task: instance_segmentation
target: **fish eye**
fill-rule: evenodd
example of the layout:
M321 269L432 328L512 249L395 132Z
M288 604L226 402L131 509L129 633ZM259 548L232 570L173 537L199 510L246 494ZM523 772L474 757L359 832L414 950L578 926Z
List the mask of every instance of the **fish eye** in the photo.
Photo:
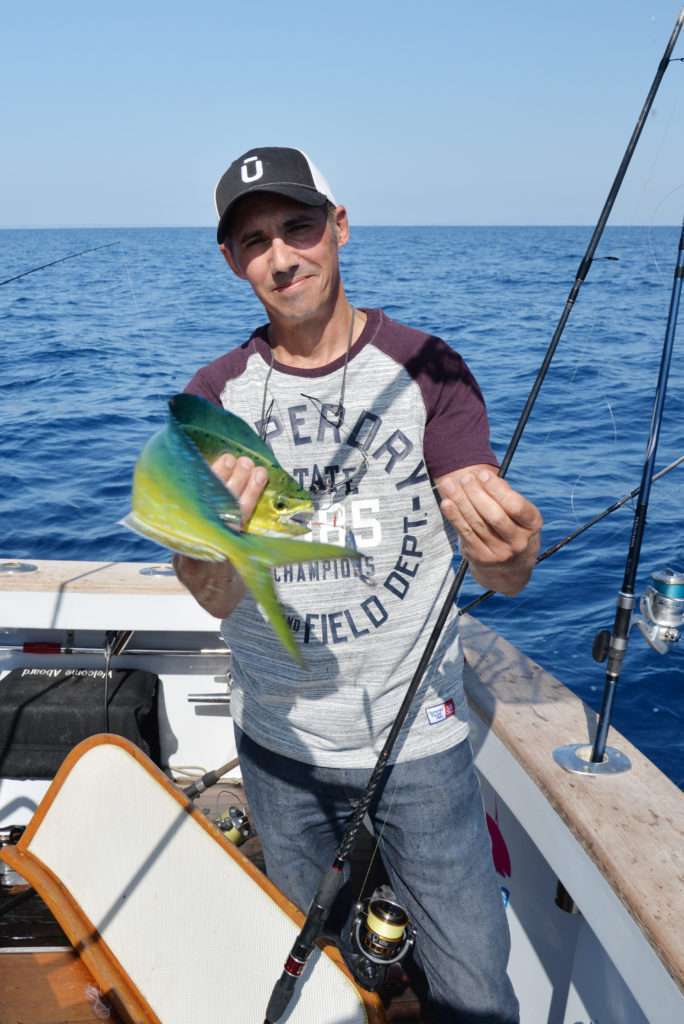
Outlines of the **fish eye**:
M274 502L274 507L276 511L281 511L285 510L286 506L286 502L282 499L276 499Z

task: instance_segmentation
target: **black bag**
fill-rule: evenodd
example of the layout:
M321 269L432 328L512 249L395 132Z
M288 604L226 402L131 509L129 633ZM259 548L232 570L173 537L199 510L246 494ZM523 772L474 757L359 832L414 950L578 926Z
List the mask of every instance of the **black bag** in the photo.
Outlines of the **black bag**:
M0 777L52 779L68 752L85 737L105 731L104 698L104 669L72 669L17 668L11 671L0 683ZM157 706L159 679L154 673L138 670L115 670L110 672L108 692L109 731L130 739L159 765L160 748Z

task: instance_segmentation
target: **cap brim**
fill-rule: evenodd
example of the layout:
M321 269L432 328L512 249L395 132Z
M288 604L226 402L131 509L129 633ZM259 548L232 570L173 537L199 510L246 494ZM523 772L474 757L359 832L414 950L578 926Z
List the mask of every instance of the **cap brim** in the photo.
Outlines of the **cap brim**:
M329 202L329 198L311 187L291 184L266 184L262 186L256 185L240 194L224 211L219 221L217 229L217 243L222 245L228 232L230 218L238 204L247 196L259 192L273 193L284 196L306 205L313 206L322 206Z

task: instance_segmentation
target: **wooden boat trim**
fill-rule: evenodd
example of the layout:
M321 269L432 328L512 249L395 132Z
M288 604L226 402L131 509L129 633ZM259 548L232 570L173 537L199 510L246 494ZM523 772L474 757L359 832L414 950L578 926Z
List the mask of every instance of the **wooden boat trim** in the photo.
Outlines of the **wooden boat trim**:
M140 569L170 569L170 563L117 562L113 563L24 559L26 563L36 567L36 571L12 573L0 576L0 588L4 592L50 592L100 594L108 594L113 592L152 595L187 594L186 590L173 574L147 575L141 574Z
M76 953L99 986L101 994L127 1024L162 1024L107 945L101 938L94 925L49 868L33 855L18 848L7 847L2 854L2 858L24 877L40 895L68 937Z
M299 928L304 923L304 916L243 853L221 834L180 790L131 742L115 734L98 734L81 742L68 754L17 845L3 848L0 857L16 870L36 889L66 933L75 950L118 1013L132 1024L162 1024L100 935L94 925L52 871L29 849L31 842L75 763L90 749L103 743L118 746L138 762L173 799L242 869ZM328 942L319 942L320 949L346 976L357 992L369 1024L384 1024L385 1018L380 997L357 986L337 949ZM279 965L274 965L274 982Z
M607 741L631 758L632 770L626 774L600 777L568 774L552 759L555 746L587 742L596 716L560 682L487 627L469 617L464 617L462 633L467 662L466 689L471 707L520 764L523 771L539 789L618 896L680 989L684 991L684 887L681 882L684 870L684 803L680 790L615 729L611 730Z

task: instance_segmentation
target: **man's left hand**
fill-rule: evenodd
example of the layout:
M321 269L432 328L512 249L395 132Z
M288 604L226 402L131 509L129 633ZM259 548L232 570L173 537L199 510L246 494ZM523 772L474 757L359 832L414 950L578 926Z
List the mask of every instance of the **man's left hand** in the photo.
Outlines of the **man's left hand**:
M469 562L473 575L482 586L509 595L517 594L526 584L532 572L540 546L540 533L543 523L542 516L536 506L515 490L489 466L478 465L455 471L440 478L436 482L442 498L441 511L459 534L462 554Z

